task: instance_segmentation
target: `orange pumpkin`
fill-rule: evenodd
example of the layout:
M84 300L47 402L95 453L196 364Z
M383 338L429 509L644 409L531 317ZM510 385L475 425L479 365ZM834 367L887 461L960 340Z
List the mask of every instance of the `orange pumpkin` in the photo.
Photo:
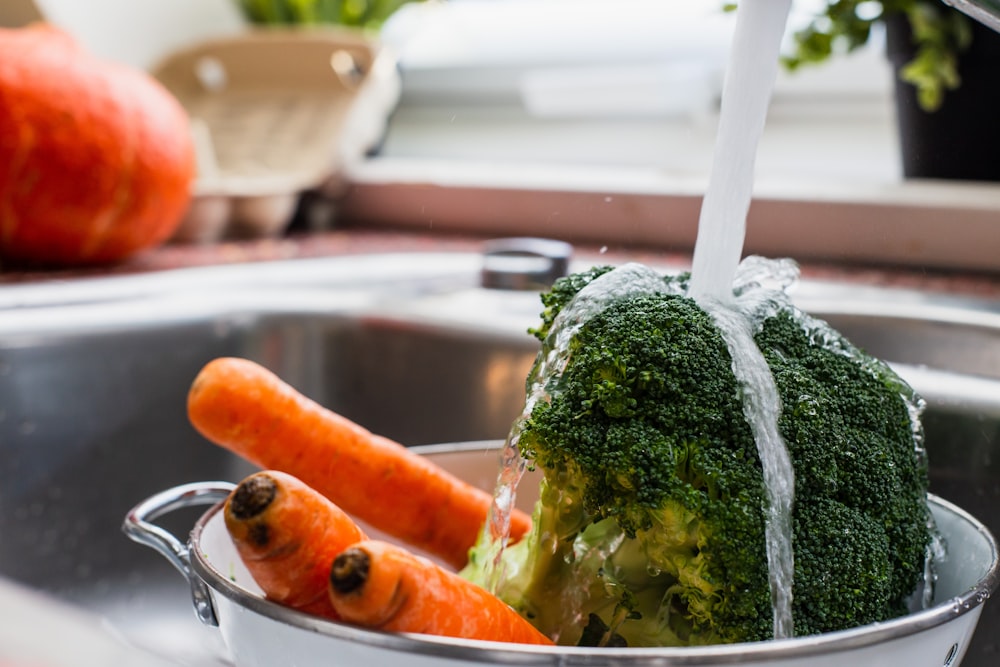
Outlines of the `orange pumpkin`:
M195 172L194 149L186 112L171 94L146 73L120 64L101 60L81 48L68 34L51 26L41 24L19 29L0 29L0 260L59 266L111 263L166 241L179 224L189 204Z

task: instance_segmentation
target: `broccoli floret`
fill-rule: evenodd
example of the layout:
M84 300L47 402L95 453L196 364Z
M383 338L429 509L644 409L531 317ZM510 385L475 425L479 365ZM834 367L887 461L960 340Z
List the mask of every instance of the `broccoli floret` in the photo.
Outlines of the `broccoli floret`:
M709 313L686 294L687 276L665 277L636 291L624 290L572 314L572 325L559 320L588 285L598 286L611 267L600 267L560 280L543 299L542 325L532 332L544 342L529 383L546 381L518 425L514 442L542 479L531 534L503 552L498 594L559 644L642 645L685 645L764 640L773 637L773 611L765 539L767 496L756 441L744 415L743 395L724 336ZM792 614L796 635L826 632L899 616L922 579L931 533L927 494L927 469L916 412L920 400L888 366L859 351L825 324L794 309L786 299L778 298L757 324L755 340L771 370L783 406L777 423L795 470L795 497L791 520L794 563ZM484 576L482 544L464 574L474 579Z

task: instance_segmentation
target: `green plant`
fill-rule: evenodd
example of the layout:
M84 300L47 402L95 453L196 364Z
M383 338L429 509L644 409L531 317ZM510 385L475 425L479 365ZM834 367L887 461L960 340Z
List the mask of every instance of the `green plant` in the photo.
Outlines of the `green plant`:
M899 77L916 87L920 106L930 112L940 107L946 91L957 89L961 83L958 67L959 54L971 43L971 19L936 0L827 0L826 6L803 28L794 35L793 51L784 57L784 64L793 71L805 64L823 62L839 51L849 52L868 42L874 25L897 15L904 17L911 29L916 49L916 56L900 70Z
M240 7L250 21L261 24L303 24L307 25L328 24L336 24L361 27L369 29L377 29L397 10L403 5L416 0L239 0Z
M761 462L726 342L711 316L687 295L687 276L660 277L651 271L624 273L604 267L563 278L542 298L546 309L536 335L543 343L532 377L546 364L557 371L544 382L545 396L531 402L518 441L521 453L542 476L531 533L502 553L499 595L558 643L589 645L692 645L764 640L773 636L765 531L766 494ZM754 316L755 340L771 371L783 406L777 423L795 472L792 524L794 559L792 610L796 636L834 631L905 615L907 600L923 578L930 535L926 467L913 391L886 365L857 349L826 324L795 309L781 293L774 293ZM465 576L489 583L489 543L473 553Z

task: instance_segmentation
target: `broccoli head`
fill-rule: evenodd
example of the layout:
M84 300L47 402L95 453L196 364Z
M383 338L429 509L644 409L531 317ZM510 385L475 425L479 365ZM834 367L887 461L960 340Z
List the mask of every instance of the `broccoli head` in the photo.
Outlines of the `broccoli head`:
M661 277L646 269L600 267L559 280L543 298L542 325L533 331L543 344L529 381L529 402L510 440L542 479L531 534L503 551L496 593L561 644L608 645L686 645L763 640L773 637L773 611L765 539L767 499L760 456L744 412L743 396L726 340L710 314L686 294L687 275ZM907 601L923 582L931 530L927 496L927 470L918 418L919 398L888 366L858 350L827 325L796 310L780 292L754 323L755 341L770 368L782 405L777 425L794 468L792 616L796 635L827 632L891 618L907 612ZM486 544L473 551L466 576L484 577Z

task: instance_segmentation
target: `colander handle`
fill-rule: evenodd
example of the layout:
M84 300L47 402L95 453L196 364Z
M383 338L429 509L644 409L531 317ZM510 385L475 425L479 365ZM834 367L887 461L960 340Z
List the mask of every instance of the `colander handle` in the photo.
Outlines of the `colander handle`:
M139 503L127 513L122 525L123 532L134 541L154 549L170 562L189 582L196 615L202 623L212 626L218 625L208 588L204 581L193 572L190 565L190 547L168 531L152 523L156 519L174 510L203 505L213 505L226 499L235 487L233 483L217 481L184 484L162 491Z

